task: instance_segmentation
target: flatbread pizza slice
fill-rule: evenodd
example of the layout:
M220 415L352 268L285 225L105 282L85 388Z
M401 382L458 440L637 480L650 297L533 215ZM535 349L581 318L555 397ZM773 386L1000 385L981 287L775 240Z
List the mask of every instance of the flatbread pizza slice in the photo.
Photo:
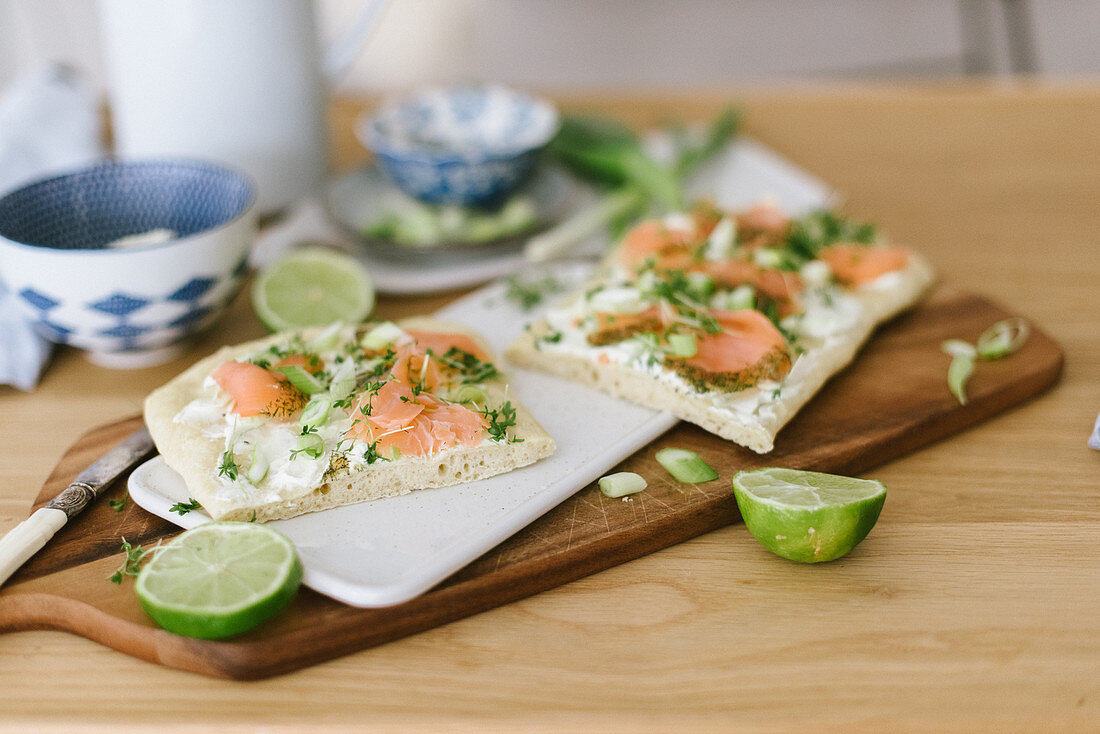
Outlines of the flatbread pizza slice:
M436 319L418 318L357 328L339 325L300 334L280 335L220 350L150 394L145 404L146 423L166 463L183 477L191 494L215 520L267 521L428 488L444 487L497 475L535 462L553 453L554 441L509 391L507 380L486 343L474 332Z
M829 379L851 361L876 326L917 302L933 281L932 269L919 255L904 248L878 243L874 229L824 212L793 220L766 203L738 213L723 212L705 203L689 213L641 223L629 232L590 281L553 309L508 348L505 355L514 363L589 385L619 397L671 413L761 454L772 450L777 433Z

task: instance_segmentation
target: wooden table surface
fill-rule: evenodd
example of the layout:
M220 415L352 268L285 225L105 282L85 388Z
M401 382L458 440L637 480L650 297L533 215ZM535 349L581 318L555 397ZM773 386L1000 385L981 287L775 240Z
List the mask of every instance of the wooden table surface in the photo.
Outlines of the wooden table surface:
M846 559L817 566L796 565L769 554L738 524L540 595L416 636L270 680L245 684L209 679L141 662L75 636L51 631L0 635L0 726L70 729L161 723L234 729L368 728L380 731L651 731L816 730L1084 731L1100 729L1100 454L1085 447L1100 404L1100 90L1099 84L820 87L681 95L565 97L566 107L605 111L642 127L675 118L704 119L732 99L742 102L746 131L847 194L847 211L879 222L894 238L926 252L943 278L1027 314L1063 345L1068 359L1064 379L1052 392L995 420L870 473L890 486L890 499L869 538ZM108 372L63 349L33 394L0 387L0 533L21 520L63 449L93 425L137 413L146 393L217 345L258 335L261 329L243 299L184 359L162 367L132 372ZM349 130L361 103L340 100L333 111L335 163L344 168L364 158ZM387 317L434 309L448 298L383 301L377 312Z

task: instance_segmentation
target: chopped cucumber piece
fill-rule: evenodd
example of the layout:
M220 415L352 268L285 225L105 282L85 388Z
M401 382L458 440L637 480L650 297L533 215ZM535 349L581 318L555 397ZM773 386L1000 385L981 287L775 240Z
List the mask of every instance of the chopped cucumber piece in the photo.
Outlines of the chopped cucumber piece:
M376 326L364 335L361 341L361 345L367 349L372 350L376 350L381 349L387 345L392 343L405 334L404 330L393 322L387 321Z
M657 452L656 459L677 481L688 483L700 483L712 481L719 477L718 473L708 465L693 451L676 448L665 448Z
M255 445L251 453L251 463L247 472L247 479L251 484L256 485L263 480L267 473L269 468L269 463L265 457L260 453L258 445Z
M609 497L616 498L642 491L648 486L646 480L638 474L631 472L619 472L599 478L598 483L599 488L603 494Z
M285 375L292 385L306 395L311 395L326 391L325 385L318 378L299 366L295 365L286 365L288 366L274 367L275 370Z
M320 427L327 424L328 419L332 405L331 399L326 398L312 399L303 410L299 420L300 425L304 427Z
M676 333L668 335L668 340L669 346L668 353L676 357L687 358L693 357L697 352L697 342L696 337L692 334L683 334Z

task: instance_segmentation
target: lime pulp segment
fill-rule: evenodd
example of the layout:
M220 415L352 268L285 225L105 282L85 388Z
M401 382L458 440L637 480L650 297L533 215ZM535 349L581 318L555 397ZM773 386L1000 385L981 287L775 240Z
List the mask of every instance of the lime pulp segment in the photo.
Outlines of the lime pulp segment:
M253 304L257 314L268 327L277 331L326 324L338 321L357 324L368 316L374 305L374 289L369 276L361 264L350 256L321 248L310 248L294 252L275 263L260 273L253 287Z
M745 472L739 475L742 489L762 501L781 505L811 509L845 504L874 497L885 493L885 487L880 482L817 472L776 468L770 468L752 472Z

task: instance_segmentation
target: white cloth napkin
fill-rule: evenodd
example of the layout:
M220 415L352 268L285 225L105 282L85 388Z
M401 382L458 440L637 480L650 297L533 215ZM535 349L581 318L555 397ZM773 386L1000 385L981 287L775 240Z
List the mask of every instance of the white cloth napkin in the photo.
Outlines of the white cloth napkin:
M97 99L72 68L50 63L29 72L10 85L0 97L0 196L32 180L80 166L104 155L101 122ZM9 384L23 390L34 389L52 350L52 345L36 333L16 309L15 296L2 285L3 274L0 270L0 384Z

